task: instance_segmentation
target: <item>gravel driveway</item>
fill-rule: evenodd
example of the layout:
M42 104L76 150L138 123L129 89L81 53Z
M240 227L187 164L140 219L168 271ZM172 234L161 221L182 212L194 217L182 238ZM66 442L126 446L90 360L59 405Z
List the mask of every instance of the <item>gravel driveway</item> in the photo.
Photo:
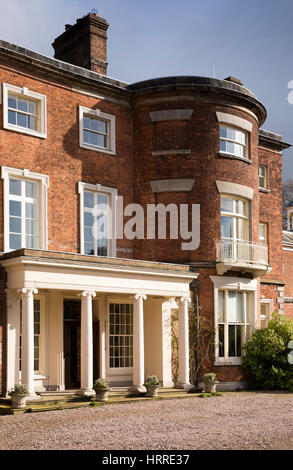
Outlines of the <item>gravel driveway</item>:
M293 394L241 392L224 394L220 397L206 398L191 398L112 405L96 408L89 408L10 416L0 416L0 449L128 449L252 449L293 449Z

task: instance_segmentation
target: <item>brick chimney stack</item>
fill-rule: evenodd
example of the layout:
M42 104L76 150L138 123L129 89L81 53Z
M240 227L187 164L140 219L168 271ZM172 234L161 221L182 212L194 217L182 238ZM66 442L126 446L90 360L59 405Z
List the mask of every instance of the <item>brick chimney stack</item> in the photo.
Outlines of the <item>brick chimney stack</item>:
M78 19L75 25L65 25L65 32L55 39L52 45L55 51L54 57L65 62L85 68L104 75L107 74L107 32L109 25L105 19L99 17L97 13L90 13L84 17Z

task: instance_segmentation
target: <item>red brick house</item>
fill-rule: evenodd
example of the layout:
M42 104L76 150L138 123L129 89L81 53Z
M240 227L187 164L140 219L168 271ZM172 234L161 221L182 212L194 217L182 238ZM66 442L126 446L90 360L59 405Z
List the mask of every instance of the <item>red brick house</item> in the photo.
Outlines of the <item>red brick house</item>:
M107 22L93 13L78 20L54 41L55 59L0 40L0 163L1 167L0 244L1 257L0 376L2 394L19 381L28 384L31 396L46 390L77 389L86 396L92 394L93 378L106 377L113 386L131 386L142 392L145 374L157 374L164 387L172 387L171 353L171 313L179 308L179 387L189 387L189 359L188 310L191 282L197 279L200 310L216 333L213 367L224 389L245 386L241 370L241 347L255 329L266 324L273 310L284 311L284 284L281 201L282 169L282 151L289 147L279 135L260 129L266 120L266 109L240 81L231 77L224 80L199 77L165 77L129 84L107 77ZM136 237L93 238L93 227L102 215L111 233L117 233L117 196L123 196L124 205L130 208L124 215L124 223L131 216L131 204L138 204L145 210L148 204L200 206L200 246L196 249L182 249L183 237L176 239L167 234L167 239Z

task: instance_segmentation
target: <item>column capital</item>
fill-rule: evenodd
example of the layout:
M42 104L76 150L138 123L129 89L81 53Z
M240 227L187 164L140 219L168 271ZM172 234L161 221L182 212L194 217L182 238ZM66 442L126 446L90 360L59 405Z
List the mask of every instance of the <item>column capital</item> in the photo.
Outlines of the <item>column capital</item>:
M17 293L22 295L25 296L30 296L34 294L36 294L38 293L38 289L29 287L30 288L22 288L17 290Z
M144 294L135 294L132 298L139 301L146 300L147 298L148 297Z
M91 296L92 297L96 297L96 293L92 291L84 291L81 293L81 297L87 297Z
M190 303L191 301L191 297L189 296L183 296L180 298L180 302L184 303L185 302Z

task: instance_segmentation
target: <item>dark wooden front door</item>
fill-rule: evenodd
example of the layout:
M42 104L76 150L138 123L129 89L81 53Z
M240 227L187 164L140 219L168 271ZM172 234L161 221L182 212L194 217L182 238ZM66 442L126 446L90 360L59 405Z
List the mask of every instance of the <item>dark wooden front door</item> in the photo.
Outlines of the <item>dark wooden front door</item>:
M81 337L80 333L81 319L81 301L72 301L66 300L64 303L64 345L65 367L65 389L76 389L80 388L80 341Z

